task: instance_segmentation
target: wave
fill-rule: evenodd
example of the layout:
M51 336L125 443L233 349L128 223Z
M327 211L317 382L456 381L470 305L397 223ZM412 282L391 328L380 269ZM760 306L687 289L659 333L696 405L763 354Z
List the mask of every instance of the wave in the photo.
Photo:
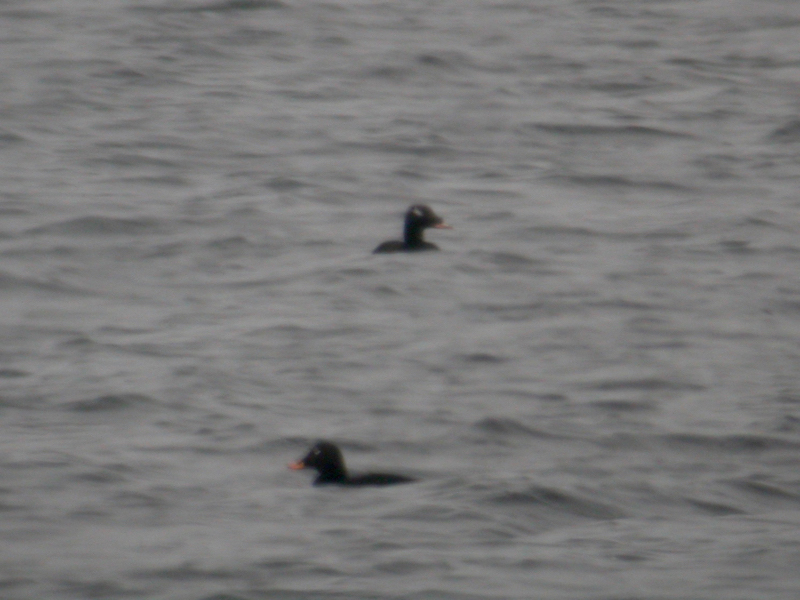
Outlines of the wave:
M66 404L66 409L75 412L105 412L125 410L133 408L150 406L155 402L153 398L142 394L130 393L122 393L120 394L111 394L89 399L70 402Z
M772 451L777 450L800 450L800 442L772 436L749 434L711 435L687 433L675 433L662 436L661 440L670 448L680 450L688 450L694 452L702 449L729 452L743 452L747 453Z
M537 438L537 439L558 437L554 434L533 428L526 425L515 419L504 417L486 417L472 424L472 429L482 434L494 437L499 436L506 438L511 436Z
M41 235L45 234L58 235L135 235L160 233L164 231L162 224L158 219L148 218L125 218L90 215L44 225L27 230L29 235Z
M627 188L682 192L691 191L696 188L671 181L645 180L635 180L625 177L617 175L560 174L555 174L545 177L550 181L583 186L596 187L606 187Z
M587 389L608 392L616 392L633 390L650 392L657 391L687 391L696 392L705 390L706 386L694 383L672 379L664 379L656 377L647 377L643 378L619 379L597 381L586 385Z
M161 5L140 5L131 7L131 10L160 13L181 13L204 12L218 12L251 11L269 9L281 9L288 6L279 0L220 0L220 1L195 4L189 2L183 3L168 3Z
M547 133L570 136L614 136L637 137L651 137L677 139L697 139L695 135L685 132L668 130L638 125L620 125L579 124L557 123L533 123L523 126Z
M53 292L85 295L91 293L86 290L66 284L58 280L53 278L45 280L32 277L24 277L0 271L0 290L8 292L18 292L31 291L53 293Z
M768 141L783 143L793 143L800 142L800 120L790 120L789 122L773 130L767 137Z
M501 505L541 506L583 517L602 520L620 518L624 516L621 510L602 503L587 499L559 489L534 485L520 491L507 491L490 496L490 502Z

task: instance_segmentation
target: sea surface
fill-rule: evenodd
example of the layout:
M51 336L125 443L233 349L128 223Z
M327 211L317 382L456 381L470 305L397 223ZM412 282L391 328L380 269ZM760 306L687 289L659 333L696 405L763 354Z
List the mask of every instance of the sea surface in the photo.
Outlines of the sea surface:
M5 0L0 5L0 596L4 600L798 600L800 589L800 2L785 0ZM418 483L388 488L352 489L312 487L313 474L286 469L320 437L340 443L352 471L389 470L417 477ZM427 232L442 252L373 256L377 243L399 236L406 207L427 203L454 228Z

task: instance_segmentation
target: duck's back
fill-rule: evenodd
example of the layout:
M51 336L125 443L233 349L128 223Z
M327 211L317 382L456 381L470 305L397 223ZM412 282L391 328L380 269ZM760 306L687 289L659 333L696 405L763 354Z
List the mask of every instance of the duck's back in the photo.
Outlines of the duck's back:
M408 252L413 252L433 250L439 250L438 246L430 242L424 241L411 245L398 240L390 240L382 243L372 251L375 253L385 253Z
M398 240L389 240L391 241L386 241L378 245L373 251L373 253L391 253L400 252L405 250L403 242Z

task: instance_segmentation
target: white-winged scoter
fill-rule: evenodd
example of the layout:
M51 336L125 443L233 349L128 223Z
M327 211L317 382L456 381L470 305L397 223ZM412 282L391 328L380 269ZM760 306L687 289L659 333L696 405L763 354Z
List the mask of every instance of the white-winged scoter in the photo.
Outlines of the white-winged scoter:
M423 235L425 228L452 229L431 208L425 205L411 205L405 215L403 240L391 240L382 243L374 249L372 253L412 252L439 249L435 244L425 241Z
M415 479L402 475L387 473L369 473L353 476L348 475L341 451L336 444L322 440L316 443L303 458L288 465L291 470L314 469L319 473L312 485L316 485L375 486L382 486L414 482Z

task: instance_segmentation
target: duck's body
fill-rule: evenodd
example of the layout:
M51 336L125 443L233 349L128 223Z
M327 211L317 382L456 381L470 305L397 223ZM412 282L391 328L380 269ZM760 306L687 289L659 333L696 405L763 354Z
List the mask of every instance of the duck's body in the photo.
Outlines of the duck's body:
M407 211L405 215L403 240L391 240L382 243L374 249L372 253L414 252L440 249L435 244L425 241L423 236L425 228L447 229L451 228L429 207L425 205L413 205Z
M422 240L418 242L411 244L398 240L390 240L380 244L373 252L374 253L414 252L432 250L439 250L439 247L435 244Z
M294 470L307 469L314 469L319 473L313 484L316 486L321 485L364 486L382 486L414 482L414 479L403 475L387 473L371 473L355 476L351 476L347 473L341 451L335 444L325 441L318 441L301 460L289 464L289 468Z

